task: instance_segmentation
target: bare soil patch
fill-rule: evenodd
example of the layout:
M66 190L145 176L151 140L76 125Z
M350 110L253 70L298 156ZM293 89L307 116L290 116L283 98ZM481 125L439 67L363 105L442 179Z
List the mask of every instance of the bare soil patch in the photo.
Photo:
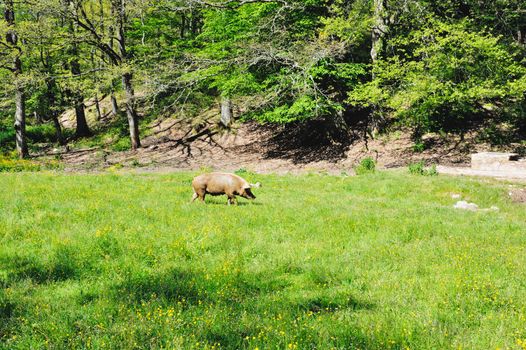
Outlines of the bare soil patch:
M520 203L526 203L526 188L521 188L517 189L510 189L509 194L510 197L513 202Z
M361 133L335 137L323 122L317 121L279 127L262 125L252 122L238 124L231 130L209 132L206 126L195 127L173 119L167 119L150 123L148 137L143 137L142 148L136 151L115 152L106 147L60 152L60 156L68 171L95 171L114 166L130 168L140 168L146 171L192 170L204 167L217 170L234 171L242 168L256 172L295 173L300 172L321 171L333 174L352 173L354 166L364 157L373 157L380 168L393 168L405 166L410 163L423 160L428 164L437 164L451 166L461 166L469 164L471 153L490 150L491 146L478 143L468 136L461 140L457 137L450 136L443 138L436 135L426 135L423 140L426 148L423 152L415 152L409 132L397 131L364 140ZM72 116L65 114L61 120L65 127L73 128ZM110 122L104 118L103 123ZM91 119L90 123L97 122Z

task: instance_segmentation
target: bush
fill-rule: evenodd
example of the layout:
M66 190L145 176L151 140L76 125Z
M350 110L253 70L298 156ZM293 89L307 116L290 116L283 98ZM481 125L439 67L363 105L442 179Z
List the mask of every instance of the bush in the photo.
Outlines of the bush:
M425 167L425 165L424 161L420 161L415 163L411 163L408 168L410 173L415 175L430 176L434 176L438 175L438 174L435 163L428 168Z
M425 149L425 144L421 141L417 141L413 146L413 151L418 153L422 153Z
M52 161L38 162L30 160L16 158L16 151L6 155L0 155L0 172L20 172L24 171L31 172L45 170L56 170L62 168L61 164L57 161Z
M355 169L355 171L357 175L361 175L375 172L376 164L373 158L369 157L365 157L367 158L362 159L359 164Z
M41 167L40 164L31 161L25 160L14 160L12 159L0 158L0 172L10 172L33 171L40 171Z
M111 149L118 152L130 150L131 148L131 141L129 138L123 137L124 138L120 138L115 142L111 145Z

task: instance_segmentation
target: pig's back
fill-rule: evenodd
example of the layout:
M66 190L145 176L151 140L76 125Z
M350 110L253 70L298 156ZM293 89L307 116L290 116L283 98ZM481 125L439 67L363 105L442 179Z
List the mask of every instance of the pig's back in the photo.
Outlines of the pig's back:
M209 173L200 175L194 178L192 182L192 186L196 189L200 189L204 190L208 193L213 194L221 194L227 192L233 192L239 185L239 180L237 176L233 174L223 173Z

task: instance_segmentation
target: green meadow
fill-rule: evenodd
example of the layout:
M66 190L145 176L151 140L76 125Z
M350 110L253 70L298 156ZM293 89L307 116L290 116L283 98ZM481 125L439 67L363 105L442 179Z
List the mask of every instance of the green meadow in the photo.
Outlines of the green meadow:
M226 206L226 197L207 197L207 204L190 203L192 173L154 174L124 174L4 173L0 177L0 349L415 349L526 349L526 208L507 199L508 184L478 179L412 175L399 171L350 177L312 174L297 176L243 174L250 181L260 181L264 187L254 190L257 200L250 202L240 198L238 206ZM472 212L453 209L452 192L485 208L496 205L501 210Z

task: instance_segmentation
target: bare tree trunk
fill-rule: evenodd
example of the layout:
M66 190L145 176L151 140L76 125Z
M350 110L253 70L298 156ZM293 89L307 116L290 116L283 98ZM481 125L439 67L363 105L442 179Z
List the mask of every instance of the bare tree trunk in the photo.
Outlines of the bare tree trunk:
M25 102L25 93L24 88L18 80L16 79L22 74L21 49L18 45L18 36L14 28L15 22L15 16L13 0L6 0L5 2L4 17L9 29L6 35L6 42L10 45L12 49L17 51L13 64L12 70L15 78L15 104L16 108L15 113L15 120L14 124L16 144L16 148L20 158L25 158L29 156L26 137L26 125Z
M91 136L92 134L87 123L85 112L85 107L82 94L79 92L74 92L74 99L76 118L76 128L75 137L84 137ZM80 65L75 57L70 63L71 67L71 73L75 76L81 75ZM76 55L76 48L74 48L73 54Z
M24 89L20 87L17 87L15 93L15 103L16 107L15 116L15 121L14 125L16 136L16 148L20 158L26 158L29 156L27 144L26 139L26 131L25 98Z
M49 77L46 81L47 91L47 97L48 103L50 110L50 114L55 130L56 137L57 141L60 145L65 145L66 142L63 136L62 129L61 125L58 118L58 113L55 108L56 100L55 92L56 84L54 78Z
M231 125L232 121L232 104L230 99L226 97L223 97L221 101L221 116L220 121L222 125L228 128Z
M372 42L370 54L374 70L374 64L376 63L384 48L384 38L388 28L386 18L386 8L385 4L386 0L373 0L374 21L372 29ZM364 138L366 147L368 150L368 135L372 135L377 131L378 127L377 123L378 113L377 108L373 106L373 109L366 120L366 124L364 128ZM373 69L372 79L376 78Z
M64 139L62 131L61 125L55 112L52 112L52 121L54 125L56 137L58 143L63 146L66 145L65 139Z
M117 100L113 91L112 90L110 98L111 102L112 114L114 117L118 116L119 112L119 108L118 105Z
M372 45L370 54L372 62L375 63L377 60L383 49L384 43L384 38L388 28L386 23L385 12L385 0L373 0L374 12L374 22L372 30Z
M183 13L181 13L181 17L180 32L180 37L181 39L184 38L185 34L186 18L185 14Z
M76 118L76 128L75 137L82 137L91 136L92 134L88 126L85 113L84 97L80 91L72 91ZM76 33L76 29L72 20L68 20L68 30L73 39L71 45L68 49L68 54L72 57L69 63L71 74L76 77L81 75L81 69L78 57L79 54L77 44L75 41ZM67 11L73 0L64 0L63 5Z
M131 148L134 150L141 147L139 133L138 122L138 118L135 109L134 102L135 104L134 98L135 100L134 93L132 83L132 73L126 73L122 75L123 85L125 89L126 95L126 111L129 127L131 142Z
M132 151L140 147L141 147L139 132L139 125L138 118L135 107L135 97L132 83L133 73L129 71L122 74L122 82L126 95L126 102L125 100L127 118L128 120ZM128 58L128 54L126 48L125 35L126 13L126 0L121 0L118 2L114 3L116 13L118 18L117 41L119 48L121 60L121 64L126 64Z
M37 125L41 125L43 122L42 116L36 111L34 111L33 114L35 121Z
M526 26L524 27L519 27L517 30L517 43L520 45L526 45Z
M102 115L99 101L98 94L96 93L94 98L95 102L95 106L97 119L99 121L103 120L102 119Z

